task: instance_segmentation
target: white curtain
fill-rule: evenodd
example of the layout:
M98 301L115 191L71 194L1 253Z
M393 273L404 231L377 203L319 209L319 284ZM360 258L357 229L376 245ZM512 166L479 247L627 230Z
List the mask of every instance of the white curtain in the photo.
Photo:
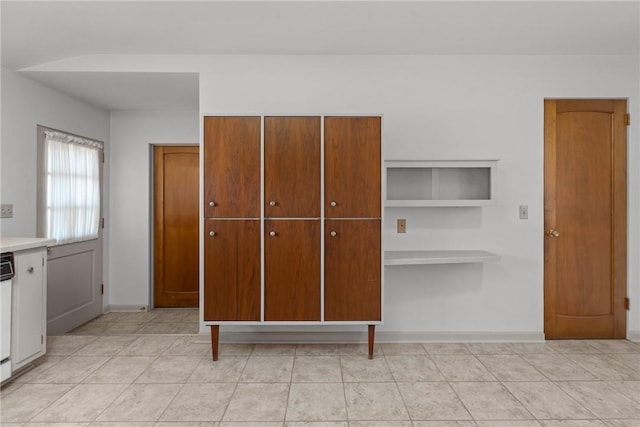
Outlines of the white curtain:
M47 237L56 240L57 245L93 239L97 238L100 218L100 166L103 143L55 131L45 131L46 169L46 223Z

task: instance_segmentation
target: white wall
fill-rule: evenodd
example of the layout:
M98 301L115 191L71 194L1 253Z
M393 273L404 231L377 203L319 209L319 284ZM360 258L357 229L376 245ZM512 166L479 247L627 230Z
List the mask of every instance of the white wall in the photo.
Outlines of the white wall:
M169 145L188 144L197 144L199 139L199 120L197 111L119 111L111 113L111 138L110 151L111 173L110 186L111 190L109 220L106 229L110 236L109 302L114 306L150 305L150 229L152 222L150 213L151 175L151 146L155 144Z
M629 264L628 287L632 305L627 328L640 339L640 175L639 125L640 73L638 56L185 56L118 56L81 58L55 64L56 71L98 69L106 71L200 71L200 114L315 114L384 113L385 157L389 159L410 158L440 159L455 158L498 158L499 200L496 206L474 209L386 210L385 242L388 248L480 248L500 254L501 262L472 265L401 267L386 271L385 322L380 329L387 332L454 333L510 334L522 337L542 337L543 318L543 98L586 97L628 98L632 122L628 132L629 160ZM110 296L112 304L149 304L149 143L190 143L197 140L200 126L196 113L113 113L111 133L111 218L106 227L111 239ZM397 217L407 218L408 234L400 236L393 232L393 223ZM522 203L529 206L529 220L518 220L518 208Z
M285 114L320 113L384 113L385 159L500 159L498 169L499 200L496 206L470 209L386 209L385 243L388 249L414 248L437 249L484 249L500 254L501 262L488 264L399 267L386 269L385 322L380 331L419 332L469 332L515 334L524 337L542 337L543 320L543 98L584 97L628 98L631 117L638 117L638 57L534 56L309 56L249 57L238 56L212 59L201 71L200 102L202 114L280 113ZM638 262L638 212L639 180L638 123L629 128L629 297L635 302L629 318L629 330L640 332ZM407 218L407 235L394 234L395 218ZM529 220L518 220L518 207L521 203L529 206Z
M2 125L1 158L1 203L13 203L13 218L0 219L1 235L8 236L36 237L37 150L37 124L103 141L108 148L109 137L109 115L107 111L94 107L48 88L30 79L3 67L1 75L2 92L1 97L1 119Z

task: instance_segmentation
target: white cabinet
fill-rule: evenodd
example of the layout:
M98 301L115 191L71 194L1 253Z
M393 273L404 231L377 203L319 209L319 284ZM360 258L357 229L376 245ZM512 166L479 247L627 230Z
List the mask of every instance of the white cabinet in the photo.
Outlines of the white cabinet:
M15 275L12 281L13 288L12 309L12 326L11 349L12 373L44 354L46 350L46 245L34 248L14 252Z
M385 207L447 207L480 206L494 204L496 196L496 179L495 179L497 160L421 161L405 160L385 161L386 177L387 184Z

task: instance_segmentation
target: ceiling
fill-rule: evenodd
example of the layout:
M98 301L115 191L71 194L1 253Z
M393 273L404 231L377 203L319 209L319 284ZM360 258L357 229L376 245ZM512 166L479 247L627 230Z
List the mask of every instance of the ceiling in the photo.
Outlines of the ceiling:
M638 55L640 48L640 1L414 1L311 1L305 0L211 1L19 1L3 0L0 5L1 23L1 66L14 70L34 69L43 64L92 54L184 54L199 55L236 54L505 54L545 55L606 54ZM152 106L167 108L197 108L198 78L193 74L102 73L30 72L30 76L46 85L109 110L146 108Z

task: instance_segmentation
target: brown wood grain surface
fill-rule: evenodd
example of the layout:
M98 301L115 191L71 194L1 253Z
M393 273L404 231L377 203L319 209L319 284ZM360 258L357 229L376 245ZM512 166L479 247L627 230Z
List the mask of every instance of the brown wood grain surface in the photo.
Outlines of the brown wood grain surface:
M325 220L325 320L330 321L377 321L381 320L381 220Z
M320 321L320 220L266 220L264 237L265 241L265 320Z
M326 117L324 130L325 142L325 217L330 218L381 218L381 117ZM336 202L333 207L331 202Z
M261 117L228 117L210 116L204 118L204 210L206 218L256 218L260 216L260 203L261 161L260 157ZM209 206L212 201L215 205Z
M199 244L198 240L199 216L199 148L195 146L154 146L154 307L199 307Z
M546 100L545 105L545 231L555 230L560 234L556 237L545 233L545 334L547 338L624 338L626 334L624 300L626 293L626 273L626 129L623 123L626 103L620 100Z
M231 321L260 321L260 300L261 296L260 273L260 220L205 220L205 226L204 245L205 249L204 268L204 319L208 321L224 320Z
M320 218L320 117L265 117L264 126L265 198L265 218Z

